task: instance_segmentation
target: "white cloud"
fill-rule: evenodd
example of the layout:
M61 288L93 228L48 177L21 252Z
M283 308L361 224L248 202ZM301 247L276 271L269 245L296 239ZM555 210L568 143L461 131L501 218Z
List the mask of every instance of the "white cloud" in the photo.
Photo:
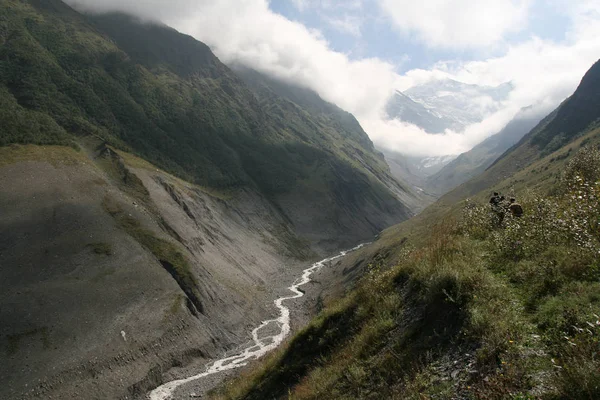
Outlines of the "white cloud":
M360 17L348 15L343 15L345 16L339 18L331 17L326 17L324 18L328 25L329 25L336 30L342 33L348 34L357 37L361 37L361 30L362 20Z
M451 48L463 48L489 46L502 40L505 34L522 30L526 27L528 10L531 0L423 0L419 1L409 0L378 0L381 8L390 18L397 29L404 34L413 34L429 46Z
M487 137L501 130L522 107L533 105L541 116L547 114L574 91L583 75L600 56L600 36L579 38L575 43L559 44L544 41L534 38L522 44L510 47L506 55L482 61L470 62L438 63L431 71L417 70L411 71L397 81L398 87L403 88L430 80L448 77L465 82L486 85L496 85L510 80L515 88L499 111L489 116L481 123L472 125L459 134L448 132L443 135L427 135L414 129L398 125L398 122L382 121L377 125L365 123L369 131L374 133L373 139L385 146L411 154L428 155L438 155L464 152L480 142ZM395 136L392 132L402 132Z
M397 121L375 121L363 122L374 139L382 145L411 154L428 155L438 155L462 152L469 149L487 137L499 131L523 107L534 105L535 112L539 115L546 115L574 91L585 73L600 57L600 0L586 0L576 3L565 0L559 0L559 6L568 14L572 21L572 27L565 35L565 40L559 43L534 37L518 44L508 45L504 55L479 61L464 62L458 61L439 62L428 70L412 70L399 77L395 86L401 90L433 80L450 78L469 83L494 86L510 80L515 88L499 111L489 116L481 123L472 125L458 135L454 132L448 132L443 135L428 135L413 126L402 125ZM403 133L394 135L394 131Z
M300 11L304 11L310 8L330 10L336 9L349 10L358 10L362 8L365 0L291 0L292 4Z
M600 17L595 6L599 4L600 0L582 0L575 6L568 0L555 0L564 3L564 9L573 21L573 26L561 44L533 37L519 44L507 45L504 56L469 62L454 61L440 62L428 70L413 70L399 76L393 64L374 58L350 59L347 55L333 51L321 33L270 11L268 0L174 0L167 2L152 0L79 0L99 11L116 10L126 11L145 18L158 19L208 44L224 62L241 62L258 70L315 90L324 98L355 114L371 138L378 143L409 154L438 155L458 153L468 149L503 127L520 108L534 104L548 112L573 91L586 70L600 57ZM507 102L503 103L499 112L489 116L481 123L469 126L464 133L448 132L443 135L430 135L417 128L398 121L386 121L383 110L396 87L402 90L418 83L447 77L470 83L495 85L511 80L515 88Z
M292 4L300 11L303 11L309 6L310 0L291 0Z

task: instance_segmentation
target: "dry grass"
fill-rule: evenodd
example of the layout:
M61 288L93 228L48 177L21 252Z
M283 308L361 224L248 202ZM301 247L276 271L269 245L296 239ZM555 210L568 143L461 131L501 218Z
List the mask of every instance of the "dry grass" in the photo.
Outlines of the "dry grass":
M48 146L26 145L8 145L10 146L0 147L0 167L23 162L35 161L42 162L47 162L56 167L63 165L71 166L81 164L88 161L86 157L82 152L78 151L71 147L61 146Z

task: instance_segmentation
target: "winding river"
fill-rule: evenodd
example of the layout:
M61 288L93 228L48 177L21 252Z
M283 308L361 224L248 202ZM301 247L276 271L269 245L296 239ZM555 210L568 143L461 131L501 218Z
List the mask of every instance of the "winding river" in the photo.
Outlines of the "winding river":
M264 321L252 331L252 341L250 345L235 355L217 360L208 365L205 371L196 375L166 383L153 390L147 397L151 400L166 400L171 399L174 391L181 385L221 372L245 366L250 359L257 359L278 347L290 333L290 309L283 304L285 301L299 298L305 295L299 288L311 281L312 274L320 269L327 263L343 257L350 252L360 249L366 244L362 244L350 250L343 251L337 255L317 262L303 271L302 276L298 279L288 288L293 294L288 296L278 298L274 303L280 313L278 318ZM274 335L260 336L267 327L272 331L279 331Z

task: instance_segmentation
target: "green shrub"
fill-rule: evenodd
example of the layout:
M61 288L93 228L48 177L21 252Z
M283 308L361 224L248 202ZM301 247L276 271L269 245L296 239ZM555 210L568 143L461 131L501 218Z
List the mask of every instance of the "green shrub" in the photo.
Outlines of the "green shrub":
M95 254L109 256L113 254L113 252L111 244L107 243L92 243L88 245L92 250Z

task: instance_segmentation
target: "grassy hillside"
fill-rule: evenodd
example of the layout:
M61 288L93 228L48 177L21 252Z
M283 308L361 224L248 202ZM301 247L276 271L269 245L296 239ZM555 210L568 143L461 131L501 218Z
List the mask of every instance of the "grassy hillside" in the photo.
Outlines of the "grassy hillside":
M339 300L330 302L321 315L278 352L267 358L256 368L213 394L216 399L290 398L295 399L385 398L398 399L449 398L480 399L594 399L600 397L600 362L597 355L600 350L600 264L600 208L600 129L594 128L600 108L589 109L585 117L590 123L556 151L547 150L551 142L538 139L569 123L555 118L582 92L599 94L597 82L585 78L577 92L483 175L454 190L417 217L383 232L379 239L359 253L350 255L338 269L362 267L363 275L355 289ZM522 218L506 217L501 225L487 203L491 188L518 198L526 212ZM571 113L573 118L582 118L579 113Z
M395 257L375 257L368 266L366 275L351 294L329 307L281 351L265 360L258 369L246 374L214 396L221 399L291 398L296 399L379 398L406 399L437 398L594 399L600 396L599 361L596 355L600 348L600 299L599 292L600 216L597 201L600 191L600 141L597 135L567 163L556 184L553 196L521 191L520 199L527 214L522 218L507 218L500 229L495 224L494 216L485 203L470 202L463 206L459 218L448 217L429 231L429 237L415 245L402 244L397 235L393 244L388 236L377 243L377 254L393 252Z

